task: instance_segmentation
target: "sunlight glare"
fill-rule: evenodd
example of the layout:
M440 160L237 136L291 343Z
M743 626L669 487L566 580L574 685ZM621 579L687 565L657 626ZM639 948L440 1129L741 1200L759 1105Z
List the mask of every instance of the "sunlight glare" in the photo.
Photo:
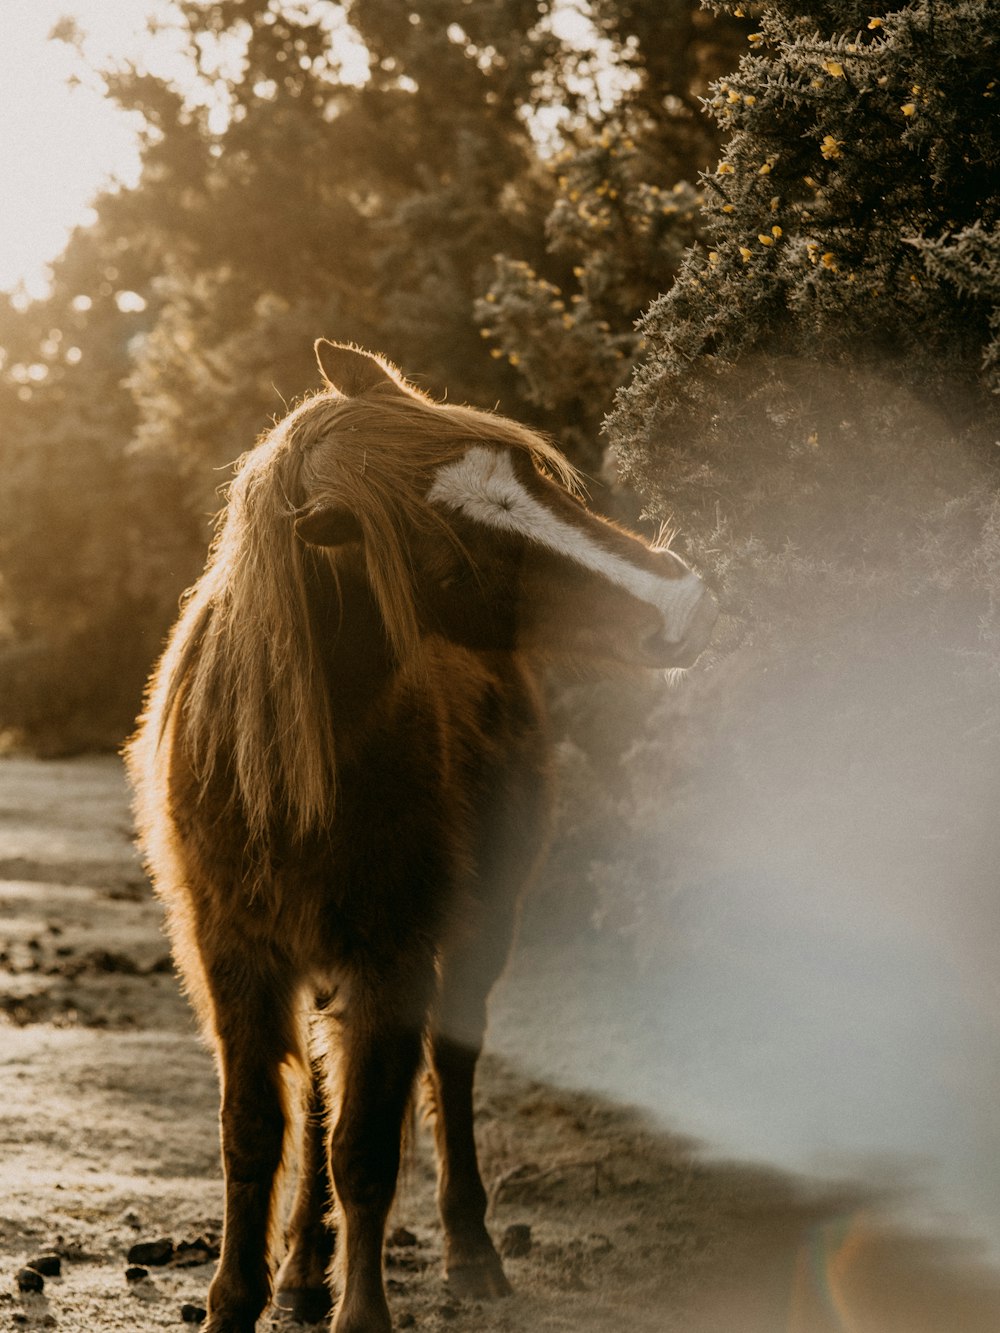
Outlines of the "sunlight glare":
M226 81L238 76L244 48L239 37L198 38L205 80L196 84L183 51L183 34L171 20L172 0L0 0L0 102L6 115L5 134L0 139L0 290L15 291L20 305L48 291L48 264L63 250L74 227L88 220L89 206L103 187L117 183L130 187L138 181L140 117L123 111L106 97L100 76L92 72L127 60L180 88L190 102L208 107L209 131L221 135L228 124L230 111ZM363 84L368 74L367 53L337 7L299 0L298 16L328 25L342 83ZM66 43L48 38L55 24L69 18L81 32L84 64Z
M67 45L47 38L59 18L71 16L102 50L122 49L158 5L152 0L142 5L129 0L5 0L0 17L0 97L5 108L7 132L0 138L0 177L5 185L0 211L0 289L21 287L28 296L41 296L47 288L46 264L60 252L99 188L113 179L133 184L139 171L135 119L111 104L103 95L98 80L70 82L80 72L78 59Z

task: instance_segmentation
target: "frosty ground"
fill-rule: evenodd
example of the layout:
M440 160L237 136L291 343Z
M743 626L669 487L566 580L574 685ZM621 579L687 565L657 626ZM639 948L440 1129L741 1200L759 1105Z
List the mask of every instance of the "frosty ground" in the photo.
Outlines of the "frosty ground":
M113 758L45 762L15 757L0 761L0 1295L0 1328L60 1328L71 1333L108 1333L182 1327L182 1306L202 1307L213 1267L202 1249L180 1250L200 1239L209 1250L221 1227L214 1068L175 984L154 902L134 852L121 769ZM396 1235L386 1252L390 1301L397 1327L475 1333L683 1331L694 1333L970 1333L1000 1327L997 1278L970 1249L892 1228L874 1191L853 1183L836 1187L706 1158L692 1141L660 1132L638 1113L597 1096L562 1089L526 1076L511 1053L523 1049L536 1072L575 1012L554 1002L553 981L581 965L552 941L528 941L495 998L496 1053L484 1058L478 1091L478 1124L493 1234L513 1252L504 1261L517 1294L493 1307L455 1300L440 1273L441 1236L433 1205L434 1173L427 1126L421 1126L390 1225ZM163 1238L173 1241L175 1260L129 1282L124 1275L131 1246ZM38 1293L20 1293L15 1276L26 1262L44 1251L61 1255L61 1272ZM628 1027L609 1024L591 1037L595 1068L611 1046L629 1041ZM596 978L613 991L616 976Z

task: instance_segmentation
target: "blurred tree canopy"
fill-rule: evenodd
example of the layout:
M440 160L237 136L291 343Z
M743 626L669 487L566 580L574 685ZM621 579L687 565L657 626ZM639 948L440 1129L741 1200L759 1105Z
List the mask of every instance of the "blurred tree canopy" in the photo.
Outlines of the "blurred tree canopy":
M0 302L0 452L7 481L0 504L0 721L47 749L115 742L131 724L147 669L176 610L177 596L200 569L226 470L283 407L316 382L310 347L317 334L379 348L433 391L534 419L560 436L586 465L598 464L597 426L635 347L629 324L668 281L697 225L687 185L675 226L661 226L624 261L585 228L572 245L560 240L550 220L566 208L567 188L590 198L614 139L627 127L635 146L621 149L621 168L643 200L695 176L715 154L718 134L697 108L710 76L735 63L739 22L711 20L693 0L605 0L579 8L590 20L567 39L548 0L222 0L178 0L165 23L186 57L187 78L175 84L130 64L103 71L109 95L141 121L143 171L137 187L107 192L54 266L51 296L28 305L5 298ZM550 394L540 393L522 374L532 355L503 354L476 309L491 293L502 254L573 289ZM68 21L56 37L76 40Z

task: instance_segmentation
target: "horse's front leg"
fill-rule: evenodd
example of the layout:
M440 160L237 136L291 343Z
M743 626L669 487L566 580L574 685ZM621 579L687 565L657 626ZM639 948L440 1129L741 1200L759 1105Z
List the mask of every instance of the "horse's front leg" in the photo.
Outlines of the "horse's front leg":
M271 1285L270 1250L276 1177L282 1160L286 1121L280 1066L296 1046L288 987L279 972L247 953L206 960L206 972L212 1000L222 1094L220 1124L225 1187L225 1214L221 1258L209 1291L207 1333L253 1333L258 1318L269 1301Z
M430 956L394 960L390 966L358 967L351 982L342 1033L340 1063L341 1093L339 1114L330 1138L330 1170L340 1208L338 1256L342 1263L342 1293L333 1324L333 1333L391 1333L391 1321L384 1286L382 1265L385 1224L395 1192L400 1161L403 1122L421 1057L422 1036L434 984L434 959Z
M487 1198L481 1177L474 1134L473 1090L476 1065L482 1047L488 994L505 964L514 930L513 904L504 904L483 927L477 938L465 941L459 953L442 958L441 991L431 1038L431 1075L434 1098L434 1123L439 1175L438 1202L445 1233L445 1273L449 1285L460 1298L493 1299L510 1294L511 1288L485 1224Z
M332 1308L329 1275L336 1236L331 1223L332 1199L326 1150L327 1130L326 1100L324 1095L325 1073L321 1053L313 1052L310 1085L300 1148L297 1191L288 1226L288 1249L276 1279L275 1304L301 1323L319 1322Z

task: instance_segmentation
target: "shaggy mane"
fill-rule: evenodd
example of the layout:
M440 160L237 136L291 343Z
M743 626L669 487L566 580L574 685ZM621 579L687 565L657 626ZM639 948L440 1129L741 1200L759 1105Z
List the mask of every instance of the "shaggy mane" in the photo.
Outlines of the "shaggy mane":
M328 695L310 625L306 594L306 560L328 563L330 577L337 580L338 551L306 547L293 529L297 511L317 505L347 505L364 532L367 573L391 646L400 663L419 659L420 633L414 610L414 579L405 533L423 527L448 528L446 517L429 506L424 498L436 468L461 456L471 444L496 444L527 452L537 467L576 495L582 490L577 472L546 439L508 419L466 407L435 403L391 373L393 379L350 399L331 389L307 398L239 461L205 571L188 596L153 682L146 712L132 751L145 747L147 763L170 724L204 790L221 764L230 765L253 840L260 845L277 818L300 837L332 820L336 789L336 745Z

